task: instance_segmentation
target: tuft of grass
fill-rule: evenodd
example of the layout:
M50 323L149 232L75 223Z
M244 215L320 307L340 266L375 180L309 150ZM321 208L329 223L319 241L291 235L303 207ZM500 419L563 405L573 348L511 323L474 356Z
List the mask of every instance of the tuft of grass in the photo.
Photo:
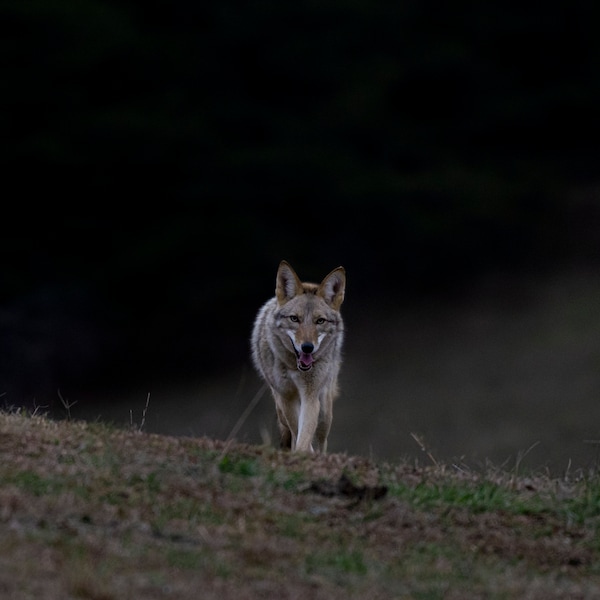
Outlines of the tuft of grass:
M583 525L591 525L600 531L600 476L597 475L590 478L586 478L580 481L576 486L576 493L573 489L565 498L555 498L557 512L562 515L565 520L568 524Z
M182 548L169 548L166 553L166 559L169 566L181 569L199 569L207 559L205 553L200 551Z
M259 466L256 460L229 454L225 454L220 461L218 466L221 473L226 473L244 476L256 476L259 472Z
M64 483L57 479L44 477L33 471L27 470L18 472L6 474L0 477L0 486L9 485L15 486L23 491L36 497L40 497L49 494L55 494L64 488Z
M305 562L305 568L307 573L311 575L319 574L322 575L336 573L342 576L351 575L355 575L362 576L367 574L368 569L363 552L358 549L345 550L334 552L318 551L307 556Z
M415 507L424 510L430 510L442 507L447 508L463 508L476 514L503 510L518 514L524 514L535 512L540 509L538 500L534 498L524 497L506 487L484 479L477 482L454 480L429 482L423 481L413 486L401 483L390 486L389 493L408 502Z

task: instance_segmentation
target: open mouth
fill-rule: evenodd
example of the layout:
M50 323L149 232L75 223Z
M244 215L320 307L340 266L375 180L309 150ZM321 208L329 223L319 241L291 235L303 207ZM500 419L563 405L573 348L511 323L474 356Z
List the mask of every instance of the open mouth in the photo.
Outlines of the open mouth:
M299 370L304 371L308 371L313 368L314 359L312 354L307 354L302 352L298 352L293 344L292 345L297 358L297 366Z

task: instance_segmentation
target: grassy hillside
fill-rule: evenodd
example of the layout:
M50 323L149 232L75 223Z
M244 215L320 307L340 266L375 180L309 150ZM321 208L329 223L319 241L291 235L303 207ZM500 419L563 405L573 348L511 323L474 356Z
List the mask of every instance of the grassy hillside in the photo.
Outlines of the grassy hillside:
M600 596L600 479L593 475L569 481L492 470L482 474L439 465L376 464L362 457L333 454L324 456L294 455L269 448L201 439L168 437L116 429L102 424L64 421L0 412L0 594L2 598L87 599L239 598L242 586L245 598L372 598L584 598Z

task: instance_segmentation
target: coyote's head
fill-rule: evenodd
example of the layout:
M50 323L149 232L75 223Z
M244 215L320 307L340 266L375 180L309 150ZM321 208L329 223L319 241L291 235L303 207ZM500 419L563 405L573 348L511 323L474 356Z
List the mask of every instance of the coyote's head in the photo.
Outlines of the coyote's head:
M343 327L339 310L344 299L346 277L344 267L339 267L330 272L319 284L302 282L287 261L282 261L278 268L276 284L276 294L278 309L275 317L278 331L283 343L289 346L290 352L295 353L298 370L309 371L322 353L333 343L340 341L339 336Z

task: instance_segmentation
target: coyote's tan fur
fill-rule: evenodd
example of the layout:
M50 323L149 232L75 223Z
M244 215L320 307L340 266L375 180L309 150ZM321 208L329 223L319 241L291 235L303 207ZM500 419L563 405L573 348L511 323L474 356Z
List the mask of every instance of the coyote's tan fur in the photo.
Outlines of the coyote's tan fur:
M251 339L253 363L270 388L275 402L282 447L300 451L311 451L315 434L317 450L325 452L332 419L332 405L337 393L337 382L341 361L341 350L343 339L343 324L340 308L344 298L346 277L343 267L334 268L319 284L302 282L289 264L283 260L279 266L276 279L276 295L260 309L255 321Z

